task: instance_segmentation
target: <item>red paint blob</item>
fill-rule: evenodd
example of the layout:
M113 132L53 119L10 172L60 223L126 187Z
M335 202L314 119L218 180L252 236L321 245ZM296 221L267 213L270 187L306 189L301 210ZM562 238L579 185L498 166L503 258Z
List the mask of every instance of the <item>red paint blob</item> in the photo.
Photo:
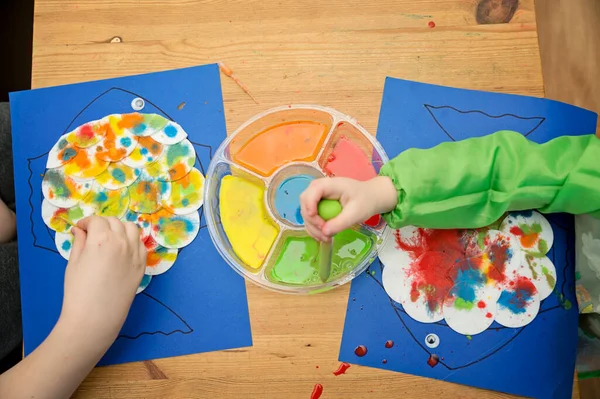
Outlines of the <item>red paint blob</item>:
M323 386L320 384L315 384L315 385L311 394L310 399L319 399L321 396L323 392Z
M491 318L494 316L492 314L488 312L486 315L486 318Z
M436 25L434 21L429 21L428 23L428 27L430 28L434 28Z
M383 359L382 362L382 364L387 364L387 360L385 359Z
M367 353L367 347L363 345L360 345L356 347L354 352L356 356L361 357L365 356Z
M484 301L479 301L477 305L478 307L478 308L482 309L486 307L486 305Z
M327 159L328 162L331 162L335 160L336 158L334 154L330 154Z
M351 367L351 365L347 363L344 362L340 364L337 370L332 373L336 376L338 376L345 373L347 370L347 369Z
M385 347L389 349L393 347L394 346L394 342L392 340L388 340L387 342L386 340Z
M364 222L364 224L371 227L375 227L379 224L381 219L380 215L375 215L373 216Z
M317 369L320 367L317 365L316 368Z
M439 359L438 355L434 354L431 354L427 362L428 365L433 368L434 367L439 363Z

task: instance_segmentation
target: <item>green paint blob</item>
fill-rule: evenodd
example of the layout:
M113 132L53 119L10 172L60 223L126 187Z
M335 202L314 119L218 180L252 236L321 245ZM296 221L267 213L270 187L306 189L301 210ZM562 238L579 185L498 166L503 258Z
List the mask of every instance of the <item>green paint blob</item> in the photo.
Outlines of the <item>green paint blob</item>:
M474 303L470 301L467 301L459 297L455 299L453 307L459 310L464 310L468 311L474 308Z
M51 169L46 172L44 176L44 180L51 186L54 191L54 194L59 198L63 198L65 199L70 198L72 194L66 184L64 174L57 170Z
M186 157L190 154L190 150L185 141L180 142L168 147L166 156L167 158L167 164L170 168L185 157Z
M288 237L283 244L278 258L271 270L267 272L267 278L273 282L297 285L312 285L320 283L319 272L319 243L310 237ZM373 240L362 233L349 229L339 233L334 237L331 275L332 279L353 269L364 260L369 253L373 245Z
M545 277L547 282L550 287L554 287L556 282L554 277L545 266L542 266L542 273Z
M548 245L546 241L540 238L538 246L540 253L546 254L548 251L549 250Z
M339 201L335 200L322 199L318 204L318 213L321 218L326 221L330 220L334 218L340 214L342 210L342 207Z
M472 340L472 336L470 335L466 335L466 337L468 340Z

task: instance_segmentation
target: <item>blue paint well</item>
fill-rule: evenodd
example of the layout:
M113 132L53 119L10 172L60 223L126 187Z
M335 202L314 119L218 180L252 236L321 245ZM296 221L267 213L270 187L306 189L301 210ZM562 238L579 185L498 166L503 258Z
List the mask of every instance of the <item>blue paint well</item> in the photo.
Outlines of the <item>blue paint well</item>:
M314 178L312 175L300 174L288 178L279 185L275 194L275 207L280 217L295 225L302 226L304 222L300 212L300 205L299 198L302 193Z

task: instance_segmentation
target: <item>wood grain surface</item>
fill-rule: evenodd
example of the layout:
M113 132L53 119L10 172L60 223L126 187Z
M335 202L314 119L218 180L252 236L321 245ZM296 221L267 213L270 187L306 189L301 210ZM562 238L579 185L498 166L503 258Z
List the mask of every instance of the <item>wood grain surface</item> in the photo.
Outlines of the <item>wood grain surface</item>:
M222 76L224 107L229 132L256 113L278 105L294 103L313 103L333 107L358 119L370 132L375 133L385 76L389 76L465 88L540 96L544 95L533 0L383 0L371 2L354 0L200 0L89 0L85 1L37 0L35 14L32 86L41 87L143 73L224 61L261 104L254 103L232 80ZM248 348L100 368L94 370L74 396L84 398L308 398L316 382L324 385L323 398L507 398L511 396L414 376L355 366L337 378L331 372L336 369L349 286L328 293L304 297L278 294L247 285L254 345ZM515 9L497 9L506 5Z

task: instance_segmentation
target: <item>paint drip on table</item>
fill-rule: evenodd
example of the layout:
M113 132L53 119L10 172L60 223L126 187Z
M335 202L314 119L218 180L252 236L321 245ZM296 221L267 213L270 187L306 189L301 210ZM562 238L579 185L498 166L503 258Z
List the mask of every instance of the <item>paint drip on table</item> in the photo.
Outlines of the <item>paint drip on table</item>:
M48 154L42 188L44 199L42 203L42 217L47 226L55 232L55 244L60 254L68 261L74 238L70 230L83 218L93 215L117 218L124 222L132 222L138 226L144 243L148 251L145 275L138 289L138 294L150 284L152 277L168 271L176 261L179 250L191 243L199 231L200 219L198 211L203 203L204 175L195 167L196 157L194 148L187 138L187 134L180 125L157 114L136 113L114 114L82 125L60 137Z
M384 267L382 279L384 288L391 299L401 304L408 315L417 321L425 323L434 323L444 320L450 328L463 335L471 336L483 332L495 321L504 327L517 328L525 326L537 316L541 302L553 292L556 282L556 271L553 264L546 255L553 244L553 232L547 220L537 212L511 212L498 225L498 229L488 228L473 230L441 230L423 229L410 226L394 231L379 255Z
M273 125L259 118L251 120L250 127L241 127L224 151L228 169L220 179L218 189L220 221L233 258L239 263L243 274L249 272L270 284L288 287L310 287L322 284L319 275L319 244L306 233L300 207L300 196L315 178L326 176L343 176L366 180L376 176L380 165L376 164L373 147L360 130L348 122L340 122L332 126L333 117L325 112L292 108L277 111L263 118L274 120ZM376 243L383 231L379 216L357 227L338 233L333 243L332 267L329 281L344 277L373 257ZM292 120L286 120L286 113L293 115ZM258 126L254 132L251 128L254 123ZM305 113L306 118L298 118Z

